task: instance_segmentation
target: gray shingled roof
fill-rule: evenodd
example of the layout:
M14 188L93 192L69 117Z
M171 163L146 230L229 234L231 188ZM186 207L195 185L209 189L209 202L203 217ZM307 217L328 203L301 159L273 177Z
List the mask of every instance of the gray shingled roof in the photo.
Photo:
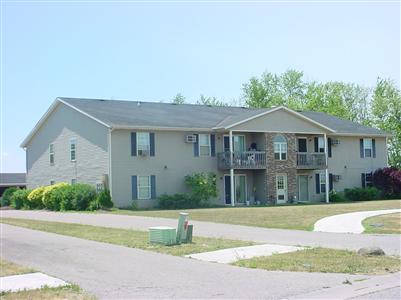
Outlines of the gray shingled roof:
M20 184L22 185L26 184L26 174L24 173L0 173L0 185L6 186L9 185L14 185L18 184L19 186Z
M162 103L95 99L67 98L63 97L59 99L88 114L112 127L162 127L185 128L200 128L209 129L217 127L225 127L240 121L270 110L271 109L253 109L238 107L215 107L203 105ZM325 126L334 130L338 133L386 135L383 131L346 120L321 112L303 111L301 114Z

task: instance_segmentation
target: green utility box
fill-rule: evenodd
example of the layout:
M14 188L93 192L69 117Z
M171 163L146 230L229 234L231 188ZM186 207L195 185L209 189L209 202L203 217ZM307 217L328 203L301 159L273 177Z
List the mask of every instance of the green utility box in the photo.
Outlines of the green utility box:
M172 245L176 244L176 229L171 227L163 226L160 226L156 227L150 227L149 230L149 241L152 243L156 243L166 245Z

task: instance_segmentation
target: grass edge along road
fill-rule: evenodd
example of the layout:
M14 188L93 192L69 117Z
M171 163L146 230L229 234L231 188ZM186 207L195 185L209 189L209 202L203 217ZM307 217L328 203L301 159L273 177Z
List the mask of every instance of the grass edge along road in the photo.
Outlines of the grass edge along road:
M42 231L64 235L90 240L146 250L178 256L183 256L188 254L211 251L222 249L245 246L255 245L255 243L243 241L226 239L202 237L193 236L193 243L170 246L166 246L157 244L151 244L148 242L149 232L129 229L122 229L87 225L67 223L43 221L23 219L6 218L2 218L0 222L6 224Z
M177 218L179 212L184 211L189 213L191 220L203 221L259 227L285 229L306 230L310 231L313 230L314 223L320 219L329 216L346 213L361 211L392 209L401 208L401 200L377 200L379 201L348 202L344 203L318 204L305 204L249 207L230 207L176 210L137 210L115 209L109 212L103 211L99 213L105 213L151 217Z
M392 213L394 214L389 214L376 216L365 219L362 223L365 229L364 233L381 234L401 234L401 213Z

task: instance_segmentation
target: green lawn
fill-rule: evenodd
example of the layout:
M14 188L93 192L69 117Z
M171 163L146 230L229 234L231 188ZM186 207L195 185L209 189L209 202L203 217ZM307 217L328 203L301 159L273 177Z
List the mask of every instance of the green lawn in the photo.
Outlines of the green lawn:
M195 220L244 225L261 227L306 230L313 230L313 226L316 221L324 217L344 213L368 210L392 209L401 207L401 200L383 200L379 201L371 201L347 203L341 203L325 204L276 206L264 207L232 207L199 209L177 210L121 210L114 210L108 213L118 214L144 216L174 218L178 218L178 211L185 211L190 213L189 218Z
M35 272L35 270L18 265L11 262L6 261L2 259L0 259L0 277L7 276L23 274Z
M148 243L148 232L128 229L119 229L86 225L65 223L42 221L22 219L2 218L0 222L7 224L43 231L80 238L130 247L135 248L163 253L172 255L181 256L189 254L216 250L244 246L253 245L256 243L242 241L213 238L197 237L192 238L194 243L171 246L166 246Z
M395 214L390 214L372 217L365 219L362 223L365 228L365 233L397 234L401 234L401 213L393 213Z
M312 248L289 253L279 254L275 254L271 256L241 260L232 264L237 266L270 270L292 271L299 272L312 272L335 273L362 274L383 274L400 271L401 267L401 260L397 258L385 256L361 256L355 252L350 251L321 248Z

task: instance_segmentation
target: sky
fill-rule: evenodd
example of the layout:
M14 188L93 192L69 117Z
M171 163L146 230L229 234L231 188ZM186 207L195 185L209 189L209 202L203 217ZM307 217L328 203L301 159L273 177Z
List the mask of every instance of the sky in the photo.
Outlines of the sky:
M39 1L23 1L1 0L1 49L0 172L25 172L25 152L19 145L57 96L169 102L178 93L182 93L189 102L195 102L201 94L229 102L240 99L242 85L253 76L259 76L265 71L281 73L288 69L303 70L306 80L352 82L370 87L375 85L377 77L391 78L400 86L400 4L395 2L310 2L225 2L143 2Z

